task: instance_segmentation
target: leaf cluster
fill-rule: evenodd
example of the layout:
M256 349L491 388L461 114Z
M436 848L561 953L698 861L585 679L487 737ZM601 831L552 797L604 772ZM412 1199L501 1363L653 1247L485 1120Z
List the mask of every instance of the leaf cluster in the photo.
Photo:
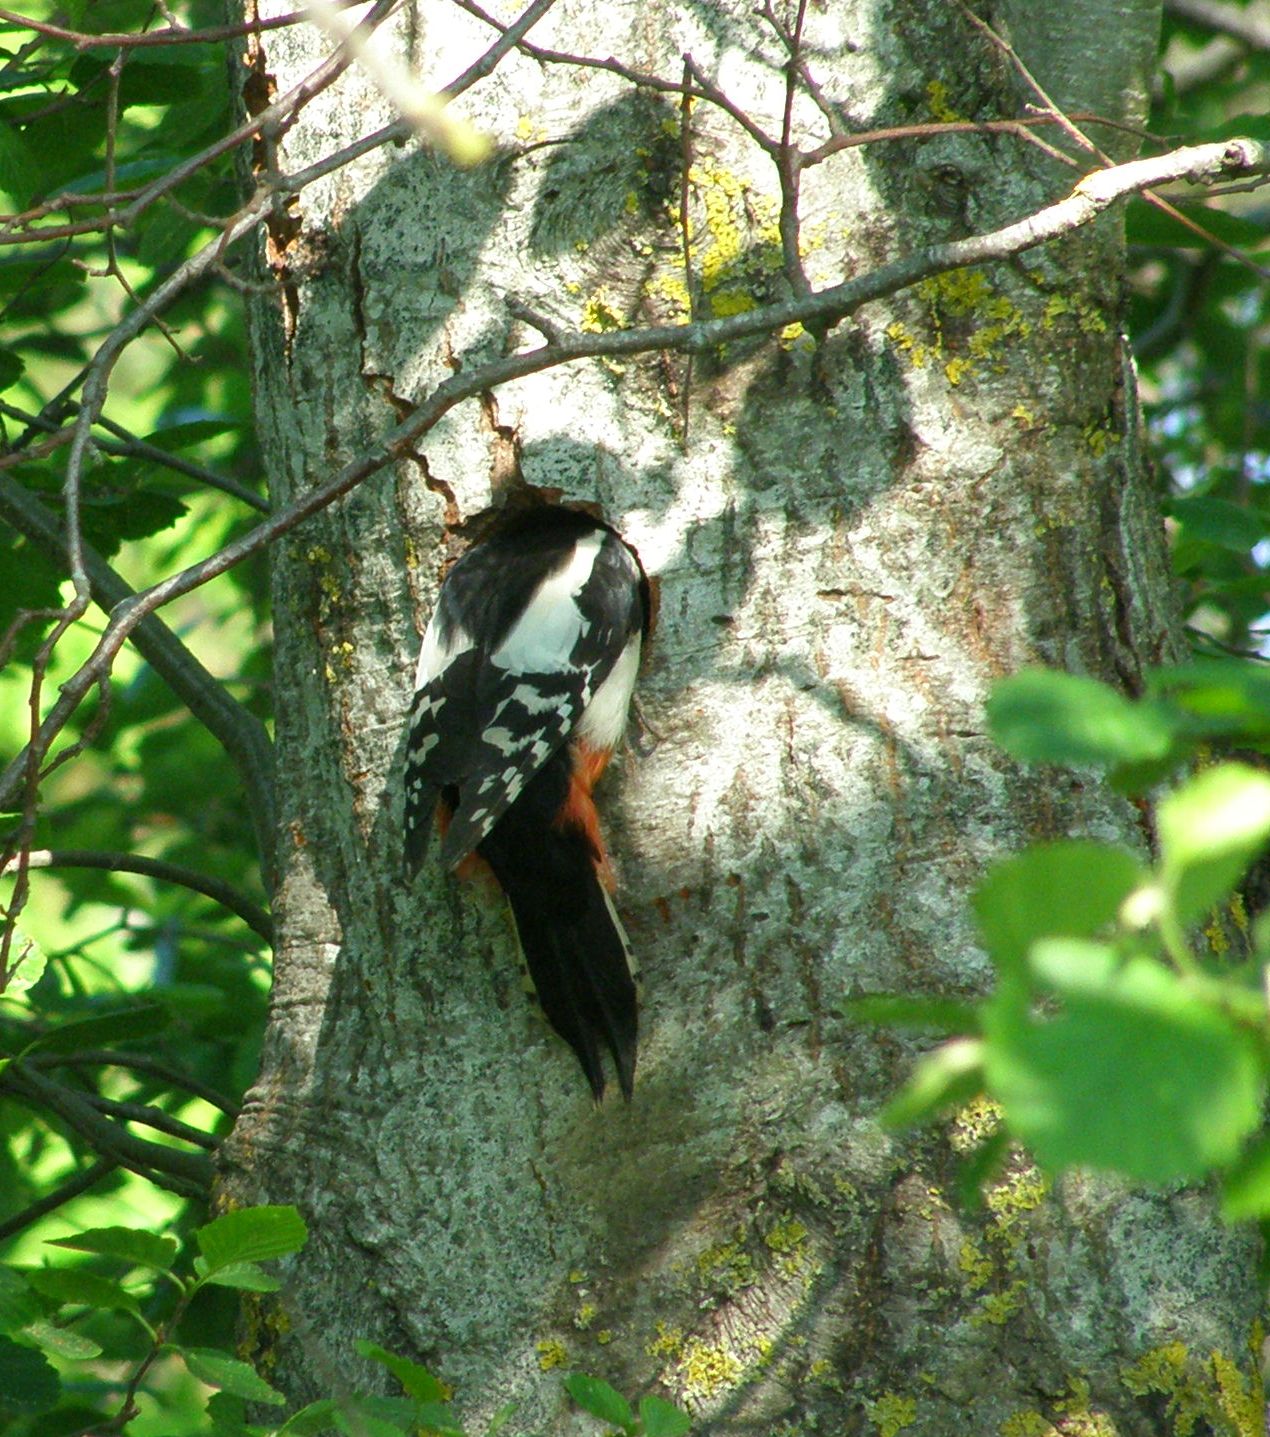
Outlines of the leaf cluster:
M152 1404L162 1406L176 1368L205 1388L204 1421L213 1437L316 1437L327 1432L356 1437L466 1437L452 1410L449 1388L424 1367L365 1339L356 1343L357 1355L388 1373L400 1396L350 1391L310 1403L272 1423L259 1420L261 1410L286 1408L286 1398L248 1361L222 1348L192 1343L182 1336L190 1311L210 1288L231 1289L264 1303L283 1290L284 1281L261 1266L297 1254L307 1239L306 1224L293 1206L268 1206L233 1210L196 1229L183 1257L177 1238L123 1225L93 1229L50 1242L53 1248L84 1256L76 1265L0 1266L0 1413L10 1437L41 1437L47 1433L123 1434ZM691 1425L686 1414L664 1399L645 1395L637 1409L603 1380L575 1373L564 1384L578 1406L630 1437L684 1437ZM484 1437L496 1437L514 1414L509 1404L485 1428Z
M1009 1139L1019 1139L1051 1172L1080 1165L1155 1184L1222 1176L1228 1217L1270 1218L1270 1142L1261 1125L1270 1067L1270 1015L1263 975L1270 963L1270 920L1249 924L1237 886L1270 840L1270 773L1244 762L1226 762L1193 770L1196 753L1213 741L1236 742L1260 754L1270 745L1270 676L1260 665L1226 662L1165 671L1155 676L1151 695L1135 703L1091 679L1033 670L998 683L989 709L995 736L1008 751L1027 761L1103 768L1121 789L1134 793L1180 767L1184 775L1157 805L1154 863L1120 846L1078 839L1039 844L994 865L973 895L973 910L997 976L993 994L978 1003L866 996L847 1005L853 1016L938 1029L956 1036L924 1057L888 1115L896 1123L918 1122L984 1093L1000 1105L1005 1127L978 1154L967 1177L972 1186L1002 1157Z

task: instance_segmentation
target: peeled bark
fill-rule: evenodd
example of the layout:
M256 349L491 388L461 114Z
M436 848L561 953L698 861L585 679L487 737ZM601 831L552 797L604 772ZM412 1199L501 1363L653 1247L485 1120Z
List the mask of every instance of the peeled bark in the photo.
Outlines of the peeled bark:
M1143 667L1179 651L1159 517L1138 435L1132 371L1119 331L1119 235L1107 224L985 272L956 272L864 310L823 338L787 335L690 362L676 354L556 367L451 411L412 457L291 535L274 554L280 807L277 983L262 1072L229 1148L225 1183L235 1201L297 1202L314 1234L291 1275L272 1379L299 1400L378 1380L351 1349L364 1336L433 1366L472 1415L518 1399L517 1429L574 1431L558 1378L569 1368L685 1402L707 1431L1159 1432L1166 1402L1221 1412L1213 1351L1242 1363L1258 1302L1249 1247L1194 1193L1139 1194L1078 1177L1051 1190L1021 1154L975 1216L950 1197L957 1163L992 1123L978 1108L917 1137L884 1131L876 1112L910 1068L911 1044L844 1021L837 1005L858 991L979 992L989 980L965 898L990 860L1036 838L1075 834L1147 844L1134 808L1075 776L1017 770L985 736L982 703L993 679L1039 661L1137 687ZM281 298L255 306L254 341L262 442L279 502L347 460L447 375L536 341L506 308L512 298L572 329L712 314L785 293L777 169L734 119L698 101L684 140L680 105L607 71L510 54L458 107L501 146L491 164L466 172L423 150L378 152L307 193L269 251ZM660 578L661 618L642 690L642 750L604 780L624 918L643 965L644 1004L636 1099L595 1109L571 1056L521 996L511 938L496 898L427 869L413 886L402 877L401 770L414 652L456 526L520 473L526 481L600 503ZM1025 214L1069 185L1014 136L952 134L845 150L802 178L801 265L816 288L932 241L985 230ZM806 67L852 129L1018 112L1019 76L954 7L930 0L860 0L806 11ZM786 52L747 0L707 7L560 2L529 34L533 43L679 80L684 50L735 106L780 138ZM1139 92L1144 14L1091 0L1069 41L1068 71L1096 52L1100 102ZM394 43L433 88L456 76L494 37L460 10L429 5L394 20ZM284 136L284 165L296 169L392 117L366 80L351 75ZM268 34L261 63L284 89L321 53L304 29ZM685 156L694 251L691 297L674 218ZM827 136L824 115L802 94L791 133L809 149Z

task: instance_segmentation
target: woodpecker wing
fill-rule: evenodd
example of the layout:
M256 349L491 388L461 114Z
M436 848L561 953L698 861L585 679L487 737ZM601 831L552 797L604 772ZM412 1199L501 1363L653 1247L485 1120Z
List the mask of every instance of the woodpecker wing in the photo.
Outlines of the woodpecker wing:
M414 867L422 858L438 791L457 789L458 802L442 847L443 863L452 867L479 845L541 767L579 725L595 693L633 642L636 652L643 619L642 576L630 552L613 531L577 511L552 508L516 518L473 547L448 574L421 648L407 757L407 856Z

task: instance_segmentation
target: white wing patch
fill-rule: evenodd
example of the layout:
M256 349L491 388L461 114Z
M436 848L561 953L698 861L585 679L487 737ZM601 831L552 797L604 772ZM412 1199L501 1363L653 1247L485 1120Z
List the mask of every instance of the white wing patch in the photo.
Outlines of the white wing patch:
M603 532L598 531L578 539L565 564L541 582L525 610L490 658L492 665L515 673L554 672L567 665L583 627L584 617L575 600L589 578L604 538Z

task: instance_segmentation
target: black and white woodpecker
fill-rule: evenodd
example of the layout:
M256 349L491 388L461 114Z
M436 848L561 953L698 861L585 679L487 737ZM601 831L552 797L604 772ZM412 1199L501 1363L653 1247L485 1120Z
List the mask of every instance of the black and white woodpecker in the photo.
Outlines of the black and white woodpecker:
M509 901L522 953L546 1018L576 1053L597 1102L606 1088L600 1045L612 1055L622 1093L632 1095L636 1057L637 997L629 944L612 902L614 878L598 823L592 790L623 734L651 613L649 585L637 555L612 527L577 508L536 502L492 512L472 545L447 573L421 645L410 723L405 780L406 857L412 871L419 869L435 814L446 868L489 867Z

